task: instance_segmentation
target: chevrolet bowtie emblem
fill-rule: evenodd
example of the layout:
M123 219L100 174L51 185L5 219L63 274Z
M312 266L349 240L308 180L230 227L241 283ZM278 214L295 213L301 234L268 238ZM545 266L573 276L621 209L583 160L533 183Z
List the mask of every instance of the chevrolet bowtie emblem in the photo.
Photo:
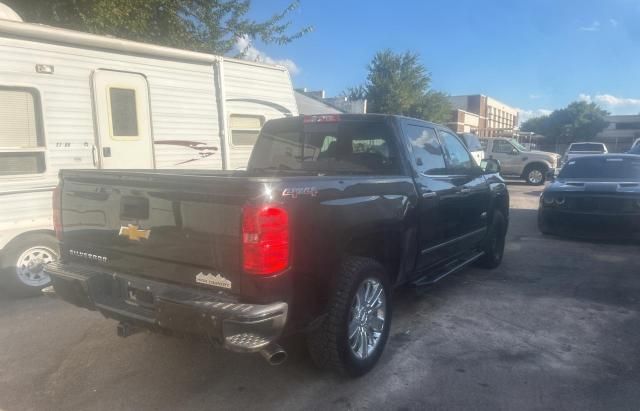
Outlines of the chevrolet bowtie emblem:
M128 226L122 226L119 231L119 236L123 236L128 238L134 241L139 241L143 238L148 240L150 235L150 230L142 230L136 225L129 224Z

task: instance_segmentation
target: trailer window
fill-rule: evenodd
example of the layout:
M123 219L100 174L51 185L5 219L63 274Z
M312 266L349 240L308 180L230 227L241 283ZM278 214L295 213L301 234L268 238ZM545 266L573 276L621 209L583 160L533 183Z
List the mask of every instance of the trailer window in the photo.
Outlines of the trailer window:
M132 89L110 87L109 92L112 137L117 139L119 137L139 137L138 126L138 119L136 101L136 91Z
M36 174L45 172L45 155L44 138L42 130L40 99L36 90L27 88L0 87L0 176L6 175Z
M230 116L230 121L231 143L235 146L253 146L255 143L262 127L264 123L264 117L251 115L242 115L234 114Z

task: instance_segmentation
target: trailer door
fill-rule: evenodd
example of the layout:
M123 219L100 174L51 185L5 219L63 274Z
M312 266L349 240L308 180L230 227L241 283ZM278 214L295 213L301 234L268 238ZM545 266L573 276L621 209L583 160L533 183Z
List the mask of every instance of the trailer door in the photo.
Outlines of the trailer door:
M101 167L107 169L137 169L154 168L153 143L151 129L148 85L145 77L139 74L105 70L97 70L93 77L96 121L98 134L97 145L97 152Z

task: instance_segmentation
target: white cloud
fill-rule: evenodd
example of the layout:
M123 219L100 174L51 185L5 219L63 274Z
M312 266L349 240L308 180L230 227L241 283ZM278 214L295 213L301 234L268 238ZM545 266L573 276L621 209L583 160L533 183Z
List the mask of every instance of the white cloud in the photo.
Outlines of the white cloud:
M593 101L591 96L587 94L581 93L580 93L578 97L578 100L588 102L586 103L590 103Z
M592 95L581 93L578 97L580 101L595 102L603 108L615 114L636 114L640 112L640 98L631 98L619 97L608 94L602 94Z
M541 109L527 110L517 108L518 114L519 124L522 125L522 123L532 118L548 115L552 112L552 110L540 108Z
M610 17L609 22L613 28L618 28L616 27L620 24L619 23L616 19L612 18L611 19Z
M298 74L300 70L293 60L289 59L275 59L253 46L250 40L247 36L237 38L235 48L237 52L242 54L241 58L247 60L283 66L287 68L292 75Z
M595 20L588 26L579 27L579 30L582 31L591 31L589 32L599 31L601 25L599 21Z

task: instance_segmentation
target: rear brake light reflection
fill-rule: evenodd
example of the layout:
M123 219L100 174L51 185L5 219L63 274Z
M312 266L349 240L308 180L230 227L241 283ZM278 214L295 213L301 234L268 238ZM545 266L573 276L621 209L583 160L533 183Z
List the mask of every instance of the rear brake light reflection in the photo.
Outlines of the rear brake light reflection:
M315 115L305 116L303 121L305 124L314 123L328 123L339 122L340 120L340 116L336 114L328 114L326 115Z

